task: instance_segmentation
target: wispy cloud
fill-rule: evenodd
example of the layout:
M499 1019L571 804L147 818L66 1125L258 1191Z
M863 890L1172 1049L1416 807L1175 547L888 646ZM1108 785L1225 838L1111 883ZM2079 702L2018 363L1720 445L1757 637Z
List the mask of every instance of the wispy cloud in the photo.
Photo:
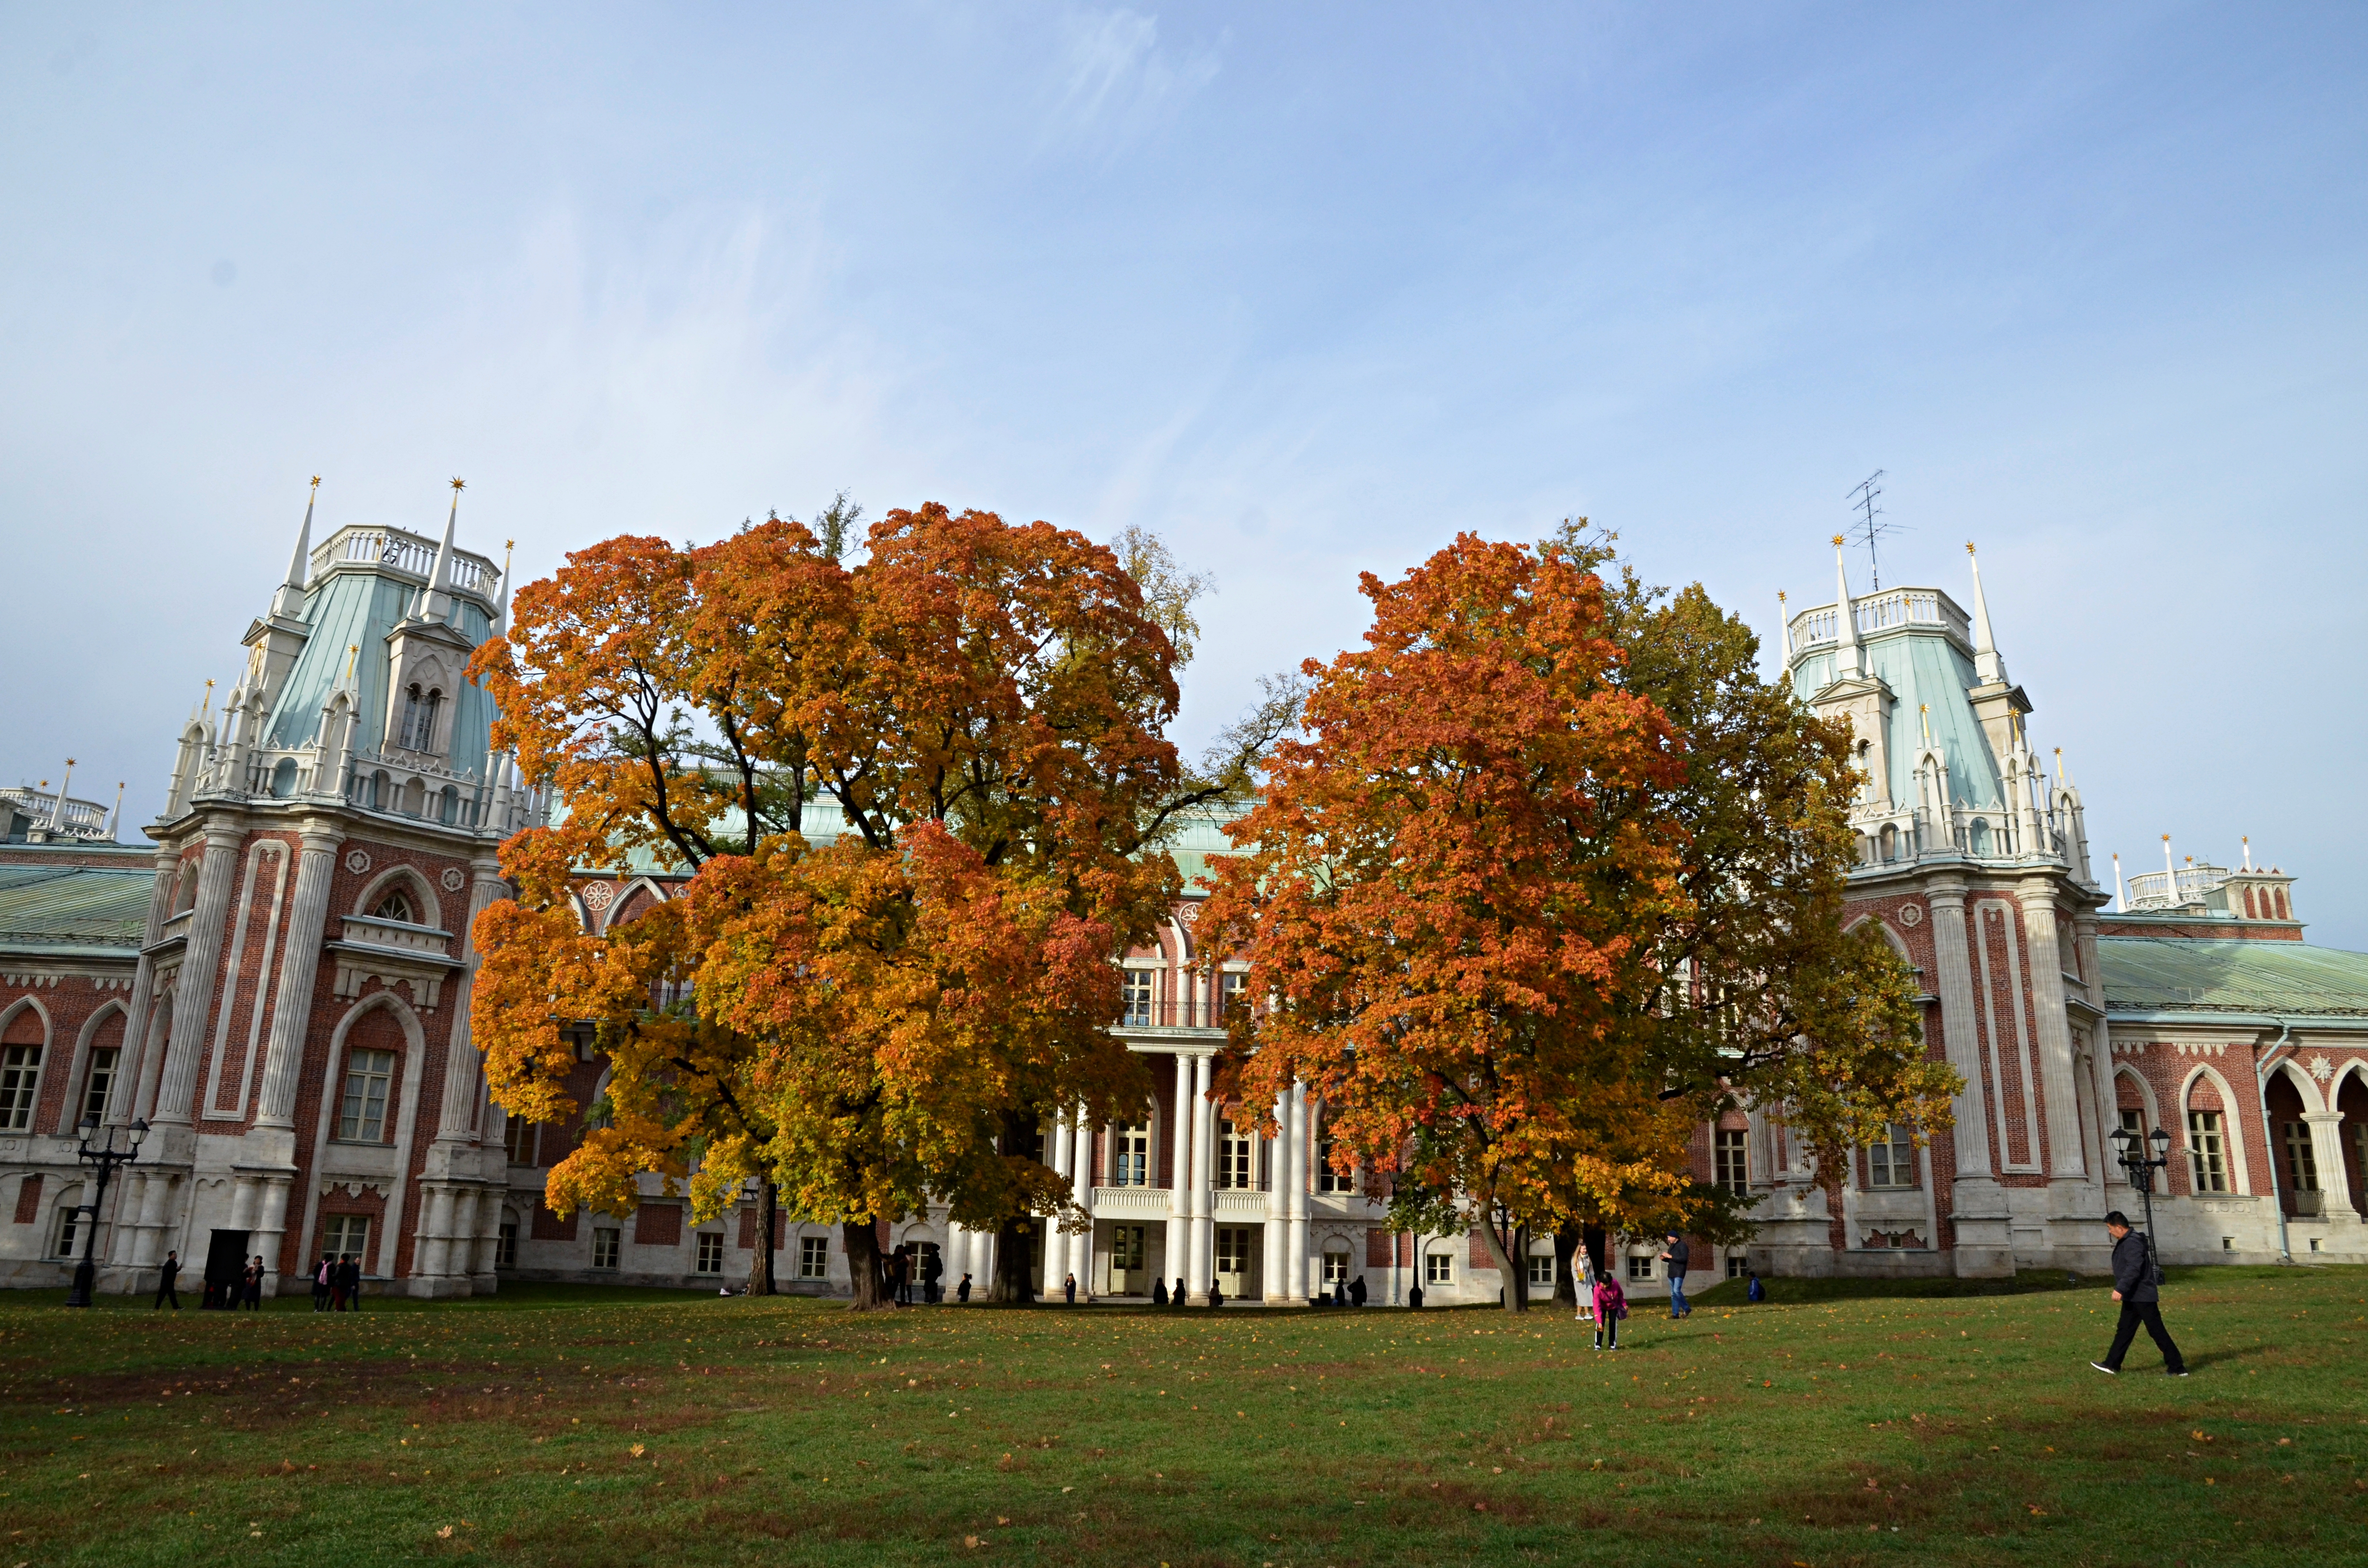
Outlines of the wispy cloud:
M1072 13L1060 30L1062 93L1047 118L1046 142L1068 142L1095 149L1106 163L1171 120L1181 106L1215 78L1219 69L1218 47L1209 46L1179 53L1161 47L1157 17L1121 9Z

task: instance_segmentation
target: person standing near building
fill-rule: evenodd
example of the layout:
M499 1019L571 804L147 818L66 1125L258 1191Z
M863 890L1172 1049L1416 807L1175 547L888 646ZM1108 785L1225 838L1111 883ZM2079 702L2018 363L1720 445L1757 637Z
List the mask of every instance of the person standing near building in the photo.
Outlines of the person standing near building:
M1064 1277L1064 1290L1065 1304L1075 1305L1076 1294L1076 1280L1073 1272Z
M263 1257L258 1255L254 1257L245 1272L242 1286L240 1306L245 1310L259 1311L264 1267Z
M2163 1326L2158 1307L2159 1273L2148 1240L2133 1231L2122 1211L2112 1210L2104 1220L2113 1244L2112 1258L2114 1280L2112 1298L2121 1307L2115 1336L2104 1360L2090 1363L2099 1371L2116 1376L2138 1328L2142 1324L2164 1357L2166 1373L2173 1377L2188 1377L2180 1351Z
M181 1309L177 1298L176 1280L180 1267L176 1251L168 1251L167 1256L161 1267L157 1292L152 1310L162 1308L169 1299L173 1310L176 1312Z
M1691 1310L1685 1296L1685 1278L1690 1267L1691 1248L1679 1233L1672 1232L1667 1234L1668 1248L1659 1256L1668 1265L1670 1313L1672 1320L1680 1319L1690 1314Z
M328 1312L332 1290L332 1276L336 1262L330 1254L324 1253L313 1275L313 1310L317 1312Z
M965 1304L970 1301L973 1288L973 1276L966 1271L962 1277L958 1286L957 1294L958 1301Z

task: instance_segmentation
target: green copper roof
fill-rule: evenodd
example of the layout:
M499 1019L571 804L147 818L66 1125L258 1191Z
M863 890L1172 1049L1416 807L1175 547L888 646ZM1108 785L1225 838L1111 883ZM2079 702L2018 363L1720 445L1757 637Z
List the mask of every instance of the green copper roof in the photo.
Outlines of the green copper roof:
M155 884L155 870L152 858L146 864L120 869L77 866L0 865L0 949L74 953L96 951L129 959L142 941Z
M378 754L385 750L390 653L386 639L420 595L418 585L391 574L347 570L331 574L308 594L302 615L312 632L285 682L265 733L268 745L296 748L311 741L319 728L322 710L345 678L349 648L355 649L355 679L362 727L356 744L357 753ZM450 758L456 770L484 773L493 703L480 687L461 681L458 691L448 695L454 702ZM491 634L490 617L474 600L456 594L457 632L473 647Z
M1920 708L1928 707L1931 734L1947 757L1950 791L1954 801L1972 806L1998 809L2003 800L2001 772L1966 693L1978 682L1971 662L1940 626L1912 625L1861 634L1862 665L1887 684L1895 698L1886 741L1892 800L1911 801L1917 798L1912 766L1922 738ZM1800 658L1793 669L1794 689L1805 701L1836 679L1836 651L1828 644Z
M2109 937L2098 938L2098 949L2109 1012L2236 1013L2265 1017L2368 1017L2368 955L2283 941L2226 939Z

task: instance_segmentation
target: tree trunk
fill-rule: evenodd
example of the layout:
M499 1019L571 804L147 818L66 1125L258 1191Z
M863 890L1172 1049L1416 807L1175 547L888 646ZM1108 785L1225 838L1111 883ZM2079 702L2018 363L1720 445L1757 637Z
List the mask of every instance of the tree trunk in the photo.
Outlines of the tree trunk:
M1512 1226L1509 1244L1485 1215L1478 1228L1491 1257L1505 1282L1503 1291L1505 1311L1517 1314L1527 1311L1526 1257L1527 1233L1525 1226Z
M876 1221L868 1219L842 1223L843 1244L848 1257L851 1289L849 1310L863 1311L884 1309L894 1305L886 1289Z
M995 1303L1026 1305L1035 1299L1030 1276L1032 1256L1043 1221L1031 1217L1007 1218L1000 1228L996 1252L996 1273L988 1291L988 1300Z
M1578 1303L1578 1288L1575 1262L1583 1240L1583 1231L1579 1225L1573 1223L1559 1228L1554 1234L1555 1271L1554 1302L1576 1309Z
M768 1179L761 1184L757 1202L755 1244L747 1281L746 1293L751 1296L771 1296L778 1293L777 1278L773 1239L777 1226L778 1193L776 1186Z

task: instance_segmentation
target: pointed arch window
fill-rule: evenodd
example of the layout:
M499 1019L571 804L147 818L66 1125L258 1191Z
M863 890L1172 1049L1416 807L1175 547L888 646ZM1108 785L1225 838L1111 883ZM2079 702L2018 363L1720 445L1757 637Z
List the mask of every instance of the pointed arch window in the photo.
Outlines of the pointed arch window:
M407 687L399 734L399 744L405 749L424 752L431 750L441 698L440 688L430 687L424 692L416 683Z
M413 924L419 924L418 917L407 889L397 887L388 891L370 911L372 918Z

